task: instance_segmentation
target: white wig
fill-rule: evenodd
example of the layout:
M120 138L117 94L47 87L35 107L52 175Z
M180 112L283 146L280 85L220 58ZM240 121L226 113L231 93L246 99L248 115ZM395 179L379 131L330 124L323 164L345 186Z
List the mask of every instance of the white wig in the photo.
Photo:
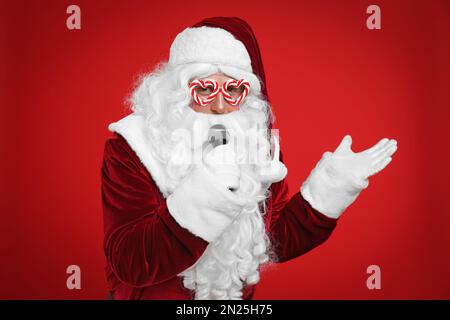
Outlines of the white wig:
M191 63L173 66L164 61L151 73L143 77L140 84L133 94L130 100L134 112L145 115L149 125L158 125L166 117L180 120L191 100L188 85L191 80L198 78L202 78L215 73L223 73L235 79L245 79L250 82L251 89L249 94L244 101L241 107L243 110L248 109L256 109L263 112L268 116L271 112L269 104L262 98L260 81L254 73L230 66L224 65L215 65L207 63Z

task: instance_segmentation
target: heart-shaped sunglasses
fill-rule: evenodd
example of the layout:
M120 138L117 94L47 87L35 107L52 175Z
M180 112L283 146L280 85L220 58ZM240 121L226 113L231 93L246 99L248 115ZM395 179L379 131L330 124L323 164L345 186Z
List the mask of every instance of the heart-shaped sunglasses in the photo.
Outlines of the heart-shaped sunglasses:
M190 92L195 102L201 106L205 106L212 102L217 96L221 92L224 98L230 105L235 106L239 105L245 98L249 94L250 88L249 82L243 79L240 80L230 79L225 82L220 86L217 81L210 79L203 80L201 79L196 79L189 83Z

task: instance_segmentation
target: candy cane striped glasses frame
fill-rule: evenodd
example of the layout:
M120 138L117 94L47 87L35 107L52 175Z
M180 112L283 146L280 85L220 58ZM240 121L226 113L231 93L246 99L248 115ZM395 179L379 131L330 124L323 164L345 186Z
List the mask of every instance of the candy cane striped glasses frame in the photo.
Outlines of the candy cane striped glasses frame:
M195 102L201 106L205 106L212 102L216 98L219 93L222 93L223 97L230 105L235 106L239 105L245 98L249 94L250 90L250 83L243 79L240 80L230 79L225 82L220 87L217 81L210 79L203 80L201 79L196 79L189 83L189 87L190 93L193 98ZM212 86L212 93L205 98L200 97L196 90L199 88L199 87L205 89ZM229 87L238 89L243 86L242 92L237 97L233 97L228 91Z

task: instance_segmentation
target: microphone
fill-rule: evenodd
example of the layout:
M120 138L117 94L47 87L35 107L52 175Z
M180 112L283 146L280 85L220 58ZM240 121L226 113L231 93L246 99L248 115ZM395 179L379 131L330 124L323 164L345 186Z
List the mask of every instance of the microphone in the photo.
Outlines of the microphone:
M207 153L208 153L218 146L227 144L229 141L230 137L228 132L225 126L221 124L217 124L212 126L211 126L208 132L208 136L207 140L203 143L203 157L205 157Z
M229 134L227 130L224 125L220 124L217 124L210 127L208 134L208 140L207 142L211 144L214 148L220 145L224 145L228 143L229 139Z
M230 191L234 192L239 188L240 172L238 165L235 163L223 163L233 152L230 148L222 148L216 149L217 147L229 144L230 140L230 136L225 126L221 124L217 124L212 126L211 126L208 132L208 140L203 145L203 158L208 167L215 172L216 176L220 176L220 180Z

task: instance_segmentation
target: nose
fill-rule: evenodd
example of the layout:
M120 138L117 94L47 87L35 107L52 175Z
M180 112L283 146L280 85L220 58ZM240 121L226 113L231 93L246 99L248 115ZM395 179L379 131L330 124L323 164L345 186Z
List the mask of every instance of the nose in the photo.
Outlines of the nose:
M221 114L226 113L226 111L225 104L227 103L224 98L222 94L223 93L219 93L214 101L212 102L211 109L214 113Z

